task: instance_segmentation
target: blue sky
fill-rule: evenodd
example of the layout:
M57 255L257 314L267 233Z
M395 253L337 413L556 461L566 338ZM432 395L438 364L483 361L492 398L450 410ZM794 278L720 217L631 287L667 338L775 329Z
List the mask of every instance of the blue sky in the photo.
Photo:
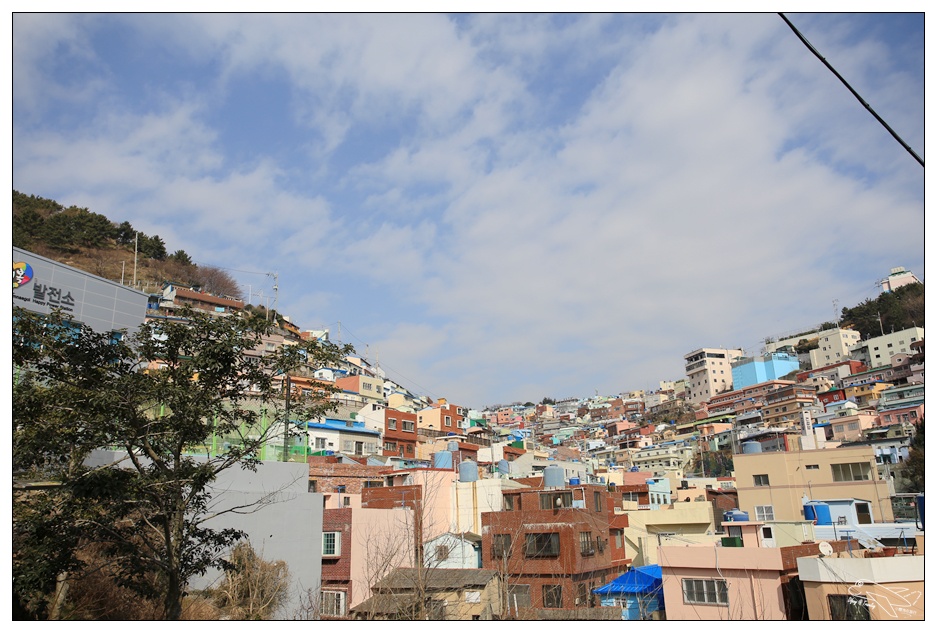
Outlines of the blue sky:
M731 346L759 354L763 339L833 320L834 310L878 295L874 284L901 265L924 277L924 170L797 38L777 14L156 14L15 14L13 17L13 189L89 209L163 238L169 251L186 250L198 263L227 268L256 302L272 301L272 271L278 274L278 308L303 329L328 328L404 385L420 393L470 406L656 388L660 381L684 376L683 355L702 346ZM790 20L916 153L924 158L924 39L922 14L792 14Z

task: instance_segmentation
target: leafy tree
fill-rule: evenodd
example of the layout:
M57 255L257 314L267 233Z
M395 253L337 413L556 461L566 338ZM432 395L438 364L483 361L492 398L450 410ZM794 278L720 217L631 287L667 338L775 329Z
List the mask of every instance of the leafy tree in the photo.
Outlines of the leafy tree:
M332 365L354 349L318 341L307 341L260 356L244 353L258 348L271 326L260 318L218 318L186 311L185 322L150 322L122 340L67 321L59 314L44 316L14 308L13 357L16 370L13 393L13 466L18 475L50 483L43 496L14 496L14 593L18 602L39 616L50 603L49 592L82 566L76 552L88 543L97 543L114 566L119 583L145 597L161 599L164 619L179 619L188 580L213 568L229 567L223 553L244 534L236 530L209 527L209 486L221 471L235 467L256 470L262 447L282 432L282 423L265 427L264 419L283 419L282 375L299 368ZM290 417L304 419L322 415L334 406L327 398L334 389L324 385L317 393L289 397ZM86 457L98 448L117 448L123 456L114 463L95 465ZM233 445L221 454L210 450L212 436L225 436Z
M185 266L194 266L193 262L189 255L183 250L178 250L170 256L169 254L168 260L178 263Z
M916 432L910 446L908 458L900 465L902 477L906 479L909 487L908 492L925 492L925 467L924 446L925 442L924 427L924 421L920 420L916 425Z
M25 208L18 212L14 211L13 220L13 246L21 248L28 249L32 247L34 242L42 233L45 220L34 208Z
M882 335L882 331L888 333L916 326L923 326L925 313L924 302L925 289L923 283L914 283L900 287L893 291L880 294L876 299L869 299L852 308L842 308L842 324L852 324L861 334L864 339Z
M167 256L167 252L164 241L157 234L151 237L144 234L140 233L137 246L140 253L146 256L160 261L165 260Z
M136 234L136 231L128 221L124 221L116 227L115 234L115 238L118 245L130 245L134 243Z

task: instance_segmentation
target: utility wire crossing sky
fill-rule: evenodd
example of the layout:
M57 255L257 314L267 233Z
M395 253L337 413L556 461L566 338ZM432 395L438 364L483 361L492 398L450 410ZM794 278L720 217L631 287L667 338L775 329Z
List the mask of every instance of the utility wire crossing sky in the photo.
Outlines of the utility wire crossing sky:
M466 406L658 388L659 381L684 377L684 355L699 347L738 347L757 355L765 337L804 331L881 292L877 283L898 265L923 277L924 170L775 13L737 14L358 14L17 14L13 16L13 189L80 206L164 239L168 251L184 250L200 263L231 269L243 288L270 296L271 281L254 273L277 273L277 309L304 330L340 322L360 354L398 372L405 387ZM792 24L923 161L924 127L924 14L786 14Z

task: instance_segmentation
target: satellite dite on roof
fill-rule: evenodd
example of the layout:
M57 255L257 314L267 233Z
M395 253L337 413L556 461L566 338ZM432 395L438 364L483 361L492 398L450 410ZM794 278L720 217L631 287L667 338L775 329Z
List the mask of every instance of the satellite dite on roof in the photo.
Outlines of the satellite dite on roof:
M832 555L834 552L832 547L829 542L825 541L821 541L818 546L820 554L820 557L826 557Z

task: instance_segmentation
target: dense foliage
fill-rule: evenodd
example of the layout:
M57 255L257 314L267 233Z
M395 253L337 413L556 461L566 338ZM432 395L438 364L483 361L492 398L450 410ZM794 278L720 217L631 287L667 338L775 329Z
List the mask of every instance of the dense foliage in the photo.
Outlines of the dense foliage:
M852 308L843 308L841 325L853 325L855 329L861 333L863 339L875 337L916 326L923 327L925 311L925 289L923 283L914 283L897 288L890 292L884 292L874 299L869 299Z
M82 549L94 545L108 561L119 586L162 603L161 617L179 619L187 581L211 568L227 568L225 553L243 534L231 529L212 529L209 520L210 484L222 470L237 467L255 469L260 463L258 453L276 432L284 443L282 422L264 429L261 419L283 420L282 376L303 367L310 369L333 364L354 350L319 341L305 341L262 356L245 353L258 348L272 325L256 317L217 318L194 312L185 313L186 322L146 322L137 333L120 340L64 320L57 314L48 317L14 308L13 467L17 480L32 482L14 490L13 587L16 604L39 619L58 611L57 595L70 574L83 572ZM335 406L327 399L334 389L324 384L318 392L289 398L290 417L304 419L319 415ZM236 437L224 453L211 453L208 449L212 436ZM110 461L88 461L93 450L112 448Z

